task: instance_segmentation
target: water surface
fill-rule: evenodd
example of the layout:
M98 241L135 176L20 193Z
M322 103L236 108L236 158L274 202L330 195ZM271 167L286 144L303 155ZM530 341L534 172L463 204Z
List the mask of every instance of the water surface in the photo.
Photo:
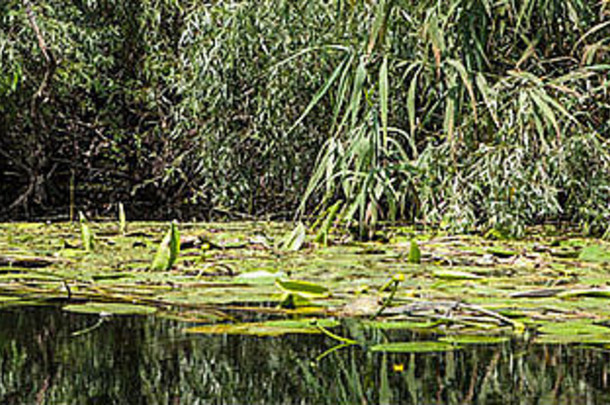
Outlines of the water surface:
M44 403L96 404L309 403L499 403L610 403L609 366L610 355L602 349L560 345L530 344L517 340L495 345L473 345L453 352L418 354L392 354L374 353L358 347L350 347L335 351L318 361L317 357L336 344L333 340L322 335L288 335L281 337L261 337L230 335L196 335L183 332L191 324L143 316L117 316L109 318L94 330L73 336L98 322L99 316L66 313L56 306L4 308L0 312L0 404ZM422 337L408 331L393 331L386 336L394 340L418 339Z

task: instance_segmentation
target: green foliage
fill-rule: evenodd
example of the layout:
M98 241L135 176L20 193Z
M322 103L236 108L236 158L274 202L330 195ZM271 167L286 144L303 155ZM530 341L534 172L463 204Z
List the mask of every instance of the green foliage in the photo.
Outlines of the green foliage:
M551 219L581 220L598 231L608 217L610 157L608 153L607 125L599 123L608 122L607 77L610 66L604 63L605 38L599 33L608 31L608 25L600 20L592 3L539 0L519 4L454 0L448 3L425 1L413 6L402 2L382 2L360 9L360 19L369 31L344 49L345 57L320 91L331 96L336 124L328 134L328 139L321 152L301 206L301 212L317 190L323 195L322 206L336 198L347 199L346 219L357 218L363 238L381 218L420 218L459 230L494 228L510 234L521 234L525 225Z
M162 271L171 269L174 265L180 252L180 238L177 224L174 220L170 225L170 227L164 237L159 246L156 254L151 266L151 270L157 270Z
M357 225L360 238L371 238L380 221L399 219L442 224L453 230L496 230L507 235L522 235L525 225L558 220L579 223L593 235L608 230L610 189L608 51L608 2L544 0L513 1L465 0L407 2L403 0L302 2L285 1L193 3L184 0L143 2L49 0L30 4L46 48L42 47L22 1L6 0L0 6L0 174L0 205L8 216L48 215L47 206L61 211L70 204L69 180L73 174L75 205L98 209L121 200L143 216L241 214L290 216L292 212L321 214L341 200L337 217Z

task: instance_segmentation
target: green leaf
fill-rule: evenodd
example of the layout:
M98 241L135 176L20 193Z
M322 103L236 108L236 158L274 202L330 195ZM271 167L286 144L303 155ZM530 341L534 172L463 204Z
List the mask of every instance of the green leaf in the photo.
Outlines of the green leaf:
M292 251L296 251L300 250L303 246L305 242L306 236L306 228L303 223L299 222L293 230L283 241L281 245L282 249Z
M337 213L343 202L340 200L330 207L326 216L315 237L314 242L324 244L322 245L326 246L328 242L328 236L334 222L337 216Z
M438 326L438 322L423 321L425 322L407 321L366 321L364 325L374 328L384 330L413 330L435 328L433 327Z
M410 244L410 248L408 258L408 262L417 264L421 263L421 252L417 242L416 242L412 240Z
M388 62L387 57L384 57L380 71L379 85L380 87L380 100L381 118L383 134L383 147L387 148L388 127L389 91L388 68Z
M83 247L85 251L89 252L93 251L94 245L94 235L90 228L84 215L82 212L79 212L80 225L81 231L81 236Z
M416 122L415 118L416 116L416 98L417 84L418 78L421 68L413 75L413 76L410 82L408 91L407 96L407 109L410 127L410 135L413 140L415 136Z
M460 271L446 270L436 270L432 273L434 277L442 279L455 280L475 280L483 278L478 275L472 273Z
M316 297L320 297L327 296L329 292L328 288L320 285L304 281L278 279L275 284L282 290L288 293L295 293L300 294L306 296Z
M592 245L590 246L584 247L580 253L579 258L581 260L589 262L602 263L610 262L610 249L607 249L600 245Z
M125 235L126 231L126 217L123 204L119 202L118 206L119 216L119 232L123 235Z
M457 335L455 336L448 336L439 338L439 341L455 344L465 345L482 344L497 344L506 342L510 340L508 336L494 336L472 335Z
M610 336L610 328L593 324L591 320L576 320L572 321L546 323L539 328L538 332L545 334L554 335L574 336L577 335L607 335L608 339Z
M459 346L444 342L432 341L411 341L409 342L395 342L379 344L373 346L369 349L374 352L408 353L418 353L441 352L453 351L462 348Z
M299 294L295 293L285 293L281 299L278 305L279 308L290 309L295 309L299 307L308 307L313 305L310 300Z
M602 298L610 298L610 289L598 289L592 288L594 289L585 289L569 290L560 293L556 295L561 298L585 297Z
M316 327L312 325L312 320L306 319L302 320L287 320L249 323L227 324L206 325L189 328L184 331L188 333L209 334L236 335L248 335L273 337L288 334L319 334L320 332ZM326 327L333 327L338 325L337 321L323 319L317 322Z
M351 111L351 128L355 128L358 121L358 117L360 109L361 100L363 91L363 87L367 74L365 63L364 61L361 61L356 70L352 91L352 95L349 107Z
M311 111L320 101L323 97L328 91L334 82L339 76L346 67L351 59L348 56L340 63L332 74L326 82L318 92L314 96L302 114L287 132L290 133L304 120Z
M158 248L157 252L151 266L151 270L168 270L172 268L179 254L180 246L180 240L179 233L176 222L172 222L168 231L167 232Z
M171 268L175 263L179 255L180 251L180 238L179 231L177 227L177 222L173 221L170 226L170 253L169 268Z
M506 249L499 247L488 247L487 252L493 255L501 258L505 258L512 257L518 254L518 252L511 250Z
M115 315L148 315L156 312L157 308L149 306L117 303L99 303L91 302L84 304L72 304L64 306L62 309L69 312L86 314Z
M286 277L286 274L283 272L271 272L264 270L258 270L256 271L248 272L238 275L235 279L236 281L248 283L253 284L274 284L277 279L282 277Z

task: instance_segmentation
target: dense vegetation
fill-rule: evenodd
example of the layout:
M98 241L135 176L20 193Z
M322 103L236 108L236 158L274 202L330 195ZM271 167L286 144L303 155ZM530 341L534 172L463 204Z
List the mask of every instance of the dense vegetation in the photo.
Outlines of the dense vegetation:
M240 2L73 0L5 0L0 3L0 208L3 216L18 218L69 212L70 205L102 213L109 204L124 201L130 217L208 217L229 212L254 216L320 212L336 201L342 201L340 215L358 220L363 232L380 220L399 218L451 226L457 229L480 227L519 233L526 224L560 220L580 223L593 232L605 232L610 214L610 3L606 0L459 0L443 1L369 0L296 2L287 0Z

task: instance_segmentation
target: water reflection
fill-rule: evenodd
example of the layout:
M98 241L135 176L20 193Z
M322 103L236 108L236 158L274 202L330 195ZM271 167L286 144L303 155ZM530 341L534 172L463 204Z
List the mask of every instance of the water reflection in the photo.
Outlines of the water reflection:
M427 354L376 354L355 347L333 352L318 363L313 360L334 344L326 337L315 335L295 335L278 338L185 335L182 331L186 324L146 317L116 317L91 332L74 338L71 334L96 323L97 317L65 313L55 308L32 308L5 309L0 311L0 404L42 403L101 404L307 403L528 403L610 403L608 361L610 356L603 351L556 345L529 345L523 342L469 347L456 352ZM404 340L412 336L407 332L393 332L390 338Z

